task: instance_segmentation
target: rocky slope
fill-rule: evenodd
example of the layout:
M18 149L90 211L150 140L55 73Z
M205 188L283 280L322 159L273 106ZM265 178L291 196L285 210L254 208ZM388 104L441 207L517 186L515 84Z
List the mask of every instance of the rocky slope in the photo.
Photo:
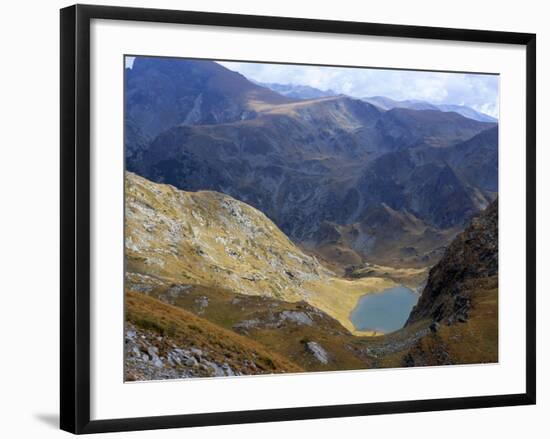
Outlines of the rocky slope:
M473 220L471 224L461 233L457 236L446 250L441 260L430 271L427 283L417 304L409 316L409 323L428 318L436 322L446 321L451 322L456 320L467 321L472 302L476 300L475 294L478 286L485 284L493 278L498 277L498 201L494 201L483 213Z
M498 317L497 308L498 280L495 263L496 202L454 241L440 263L433 268L426 288L406 327L394 333L374 337L354 331L348 316L362 294L423 277L423 270L399 269L374 265L352 270L348 279L342 279L292 244L273 223L257 210L225 195L211 192L187 193L166 185L156 184L129 173L126 184L126 380L166 379L205 376L225 376L271 373L490 362L498 360Z
M494 201L482 214L472 220L469 226L453 240L446 250L440 262L431 269L427 283L404 328L392 334L379 338L374 346L370 346L370 353L378 352L379 356L378 367L447 365L455 364L493 363L499 360L498 341L498 201Z
M353 280L340 278L319 263L315 257L307 255L297 247L261 212L224 194L206 191L184 192L167 185L156 184L129 172L126 179L126 252L127 282L134 291L148 292L161 285L182 284L226 289L241 294L263 296L292 302L305 301L340 321L343 326L353 331L349 316L359 297L371 291L378 291L393 285L393 281L377 277Z
M134 381L212 376L229 376L274 373L297 372L303 370L286 359L249 339L215 325L180 308L174 307L138 293L127 292L126 298L125 359L125 380Z
M149 290L146 295L194 314L198 318L261 344L268 351L280 355L299 367L309 371L359 369L370 365L370 359L357 343L362 338L353 335L336 320L320 310L303 301L289 302L265 296L243 295L226 289L187 284L170 284L156 286ZM188 341L193 339L192 334L174 344L179 349L183 349L187 354L191 347ZM139 298L145 294L132 291L135 285L129 284L128 294ZM148 329L138 321L132 324L137 332ZM218 349L218 354L223 354L224 349ZM223 365L217 360L215 364ZM209 329L204 327L205 332Z

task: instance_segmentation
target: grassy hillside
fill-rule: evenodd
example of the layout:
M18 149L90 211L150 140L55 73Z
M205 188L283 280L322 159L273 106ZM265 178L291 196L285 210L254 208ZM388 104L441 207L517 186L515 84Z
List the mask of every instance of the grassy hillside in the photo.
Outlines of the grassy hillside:
M144 290L156 285L183 284L225 289L242 294L269 297L291 302L304 301L320 309L336 319L350 331L355 330L348 317L361 295L389 288L395 284L392 280L381 277L372 277L357 279L342 279L319 263L315 257L307 255L296 246L261 212L224 194L209 191L189 192L180 191L168 185L156 184L128 172L126 182L126 263L129 282Z
M242 375L272 373L297 372L303 370L286 359L247 338L222 328L185 310L164 303L140 293L128 292L126 296L126 361L125 376L126 380L141 380L167 377L172 378L195 376L232 375Z
M417 286L427 274L425 269L399 268L380 265L360 265L345 272L329 269L294 245L266 216L250 206L215 192L184 192L167 185L155 184L129 173L126 188L126 261L127 315L126 352L127 380L139 380L302 371L314 371L493 362L498 360L498 277L493 270L495 233L484 231L497 222L476 219L470 227L453 241L441 263L432 270L418 306L406 327L388 335L356 332L348 317L361 295L401 284ZM479 260L483 267L465 264L466 277L456 277L460 263ZM437 281L446 287L444 294L437 294Z
M379 367L402 367L461 364L493 363L498 361L498 278L493 276L484 280L479 280L469 283L468 288L472 298L468 319L443 322L431 327L436 330L426 331L425 335L403 350L396 351L385 356L381 362ZM396 334L401 333L406 334L418 327L433 325L432 321L428 319L423 319L403 329Z
M269 350L283 356L293 363L308 371L359 369L367 367L371 364L368 355L360 349L357 343L362 338L354 336L336 320L305 302L287 302L267 297L236 294L224 289L216 289L207 287L173 285L169 287L159 287L147 294L152 297L186 310L221 327L246 337L259 343ZM326 362L319 360L310 349L312 342L326 353Z

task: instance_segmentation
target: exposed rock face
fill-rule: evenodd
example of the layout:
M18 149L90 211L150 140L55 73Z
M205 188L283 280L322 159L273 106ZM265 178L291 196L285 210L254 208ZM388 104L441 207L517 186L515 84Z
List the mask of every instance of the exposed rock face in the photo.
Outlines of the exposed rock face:
M214 192L200 192L194 193L178 191L169 186L153 184L133 174L128 174L126 189L126 247L130 267L143 266L142 275L148 274L171 278L177 273L184 273L183 279L205 285L219 285L245 294L264 295L297 299L308 294L303 283L329 278L330 274L315 258L304 254L289 241L265 215L249 206L228 196ZM195 302L200 309L208 307L208 298L199 297Z
M460 234L454 240L447 249L440 262L431 269L427 283L417 304L412 311L407 324L411 324L419 320L427 318L432 319L436 322L444 321L450 323L457 321L466 323L472 302L475 298L476 283L498 275L498 200L496 200L481 214L472 220L471 224Z
M306 343L306 347L309 352L314 356L316 360L323 364L327 364L329 362L329 358L328 354L320 344L314 341L311 341Z
M260 317L240 321L233 325L232 329L240 333L247 333L252 329L277 329L286 326L307 326L311 327L315 325L322 326L327 323L323 320L329 318L324 313L308 305L304 302L300 302L300 306L306 310L302 311L286 310L280 312L267 312Z
M135 381L184 378L192 377L249 375L267 373L301 371L299 367L275 353L270 353L261 345L209 322L182 309L176 308L139 293L130 293L126 294L125 363L125 380Z
M172 379L207 376L234 376L243 375L242 371L234 371L228 363L220 363L212 357L212 353L201 349L180 347L173 343L165 337L160 337L152 332L127 324L125 340L127 378L131 380L149 380ZM252 361L248 361L246 366L254 370L255 366ZM164 353L160 353L157 345L162 345Z

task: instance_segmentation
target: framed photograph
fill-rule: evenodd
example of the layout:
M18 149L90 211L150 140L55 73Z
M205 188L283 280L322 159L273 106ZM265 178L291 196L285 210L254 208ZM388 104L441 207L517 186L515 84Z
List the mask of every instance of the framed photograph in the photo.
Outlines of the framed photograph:
M535 38L533 34L163 10L78 5L61 9L61 428L74 433L86 433L535 404Z

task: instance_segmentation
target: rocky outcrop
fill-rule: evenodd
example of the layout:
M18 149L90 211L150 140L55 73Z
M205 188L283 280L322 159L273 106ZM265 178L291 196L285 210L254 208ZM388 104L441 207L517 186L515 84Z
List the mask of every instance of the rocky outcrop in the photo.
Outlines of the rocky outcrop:
M331 274L316 259L303 253L261 212L224 194L213 192L183 192L166 185L155 184L133 174L128 174L126 188L126 250L130 271L173 280L175 272L179 274L176 280L205 285L219 285L242 293L294 299L308 296L306 283L327 278ZM208 307L208 299L200 297L196 301L200 309Z
M231 376L300 371L298 366L274 353L270 353L261 345L209 322L197 316L139 293L128 292L126 296L125 361L125 379L131 381L139 381L196 377L208 377Z
M313 356L316 360L323 364L327 364L329 361L329 356L325 349L318 343L314 341L310 341L306 343L306 348Z
M475 299L475 292L479 282L498 276L498 200L496 200L481 214L472 220L471 224L453 240L445 252L440 262L431 269L427 283L417 304L412 311L407 324L411 324L422 319L430 319L436 322L444 321L448 323L467 321L472 303Z
M168 337L161 337L150 331L128 324L125 336L125 359L126 371L128 380L135 380L144 381L164 379L172 379L211 376L215 377L224 376L238 376L244 374L244 365L249 373L261 373L261 371L253 361L244 361L242 370L235 370L226 362L221 362L212 356L212 352L204 349L179 347L175 342ZM163 352L159 352L159 344L163 346Z

